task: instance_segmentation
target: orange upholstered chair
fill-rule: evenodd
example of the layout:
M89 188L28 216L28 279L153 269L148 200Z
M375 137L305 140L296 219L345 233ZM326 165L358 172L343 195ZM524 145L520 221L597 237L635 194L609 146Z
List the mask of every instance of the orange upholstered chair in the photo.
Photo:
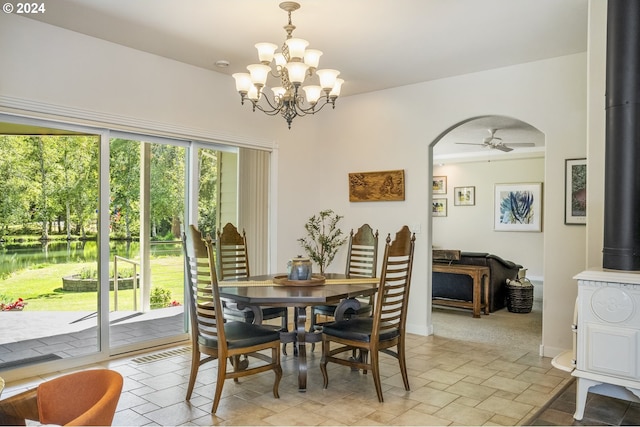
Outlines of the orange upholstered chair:
M105 369L97 369L78 372L66 375L41 383L38 387L10 397L0 401L0 424L7 425L25 425L25 419L37 421L43 424L50 424L74 426L106 426L111 425L120 396L123 384L123 377L117 372Z

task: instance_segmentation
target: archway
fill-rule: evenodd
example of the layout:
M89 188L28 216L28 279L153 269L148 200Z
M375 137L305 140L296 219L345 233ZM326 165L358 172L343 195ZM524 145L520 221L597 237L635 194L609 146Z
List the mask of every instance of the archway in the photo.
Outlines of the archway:
M535 285L534 309L528 314L510 313L503 303L496 303L492 298L502 299L506 294L506 287L498 294L491 293L490 300L493 311L486 319L473 319L468 310L442 309L434 300L432 308L432 321L434 334L465 340L485 342L509 342L515 346L527 346L530 351L539 351L542 332L542 308L543 250L544 236L541 229L533 232L517 231L511 232L495 231L495 193L497 184L541 184L544 180L545 135L532 125L508 116L487 115L474 117L460 121L442 132L431 144L430 157L434 182L439 188L431 190L432 211L431 215L433 248L456 250L466 253L481 253L519 264L528 269L528 276ZM451 297L456 298L459 294L452 292Z

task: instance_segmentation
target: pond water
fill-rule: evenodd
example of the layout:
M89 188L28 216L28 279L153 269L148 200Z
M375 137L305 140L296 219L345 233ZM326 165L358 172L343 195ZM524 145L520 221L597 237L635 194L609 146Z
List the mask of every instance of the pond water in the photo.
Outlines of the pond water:
M0 279L15 271L49 263L54 264L97 261L97 241L55 241L43 243L37 242L4 244L0 245ZM116 255L132 259L139 259L139 241L111 241L110 246L110 260ZM152 242L151 247L152 256L173 256L180 255L182 250L181 244L176 242Z

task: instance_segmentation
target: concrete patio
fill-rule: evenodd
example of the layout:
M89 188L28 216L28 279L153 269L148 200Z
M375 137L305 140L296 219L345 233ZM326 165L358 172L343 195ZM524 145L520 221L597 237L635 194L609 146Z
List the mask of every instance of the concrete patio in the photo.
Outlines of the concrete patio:
M98 347L97 312L42 312L26 311L0 312L0 370L11 368L24 364L90 354L96 352ZM145 313L128 311L110 312L110 330L112 347L184 333L184 306L178 306L154 310Z

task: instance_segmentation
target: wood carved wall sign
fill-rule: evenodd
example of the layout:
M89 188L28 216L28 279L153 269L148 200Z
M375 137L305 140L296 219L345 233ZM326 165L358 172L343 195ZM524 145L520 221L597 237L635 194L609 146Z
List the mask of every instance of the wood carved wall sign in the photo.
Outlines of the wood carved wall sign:
M404 170L393 170L391 171L367 172L349 173L349 201L354 202L377 201L401 201L405 200Z

